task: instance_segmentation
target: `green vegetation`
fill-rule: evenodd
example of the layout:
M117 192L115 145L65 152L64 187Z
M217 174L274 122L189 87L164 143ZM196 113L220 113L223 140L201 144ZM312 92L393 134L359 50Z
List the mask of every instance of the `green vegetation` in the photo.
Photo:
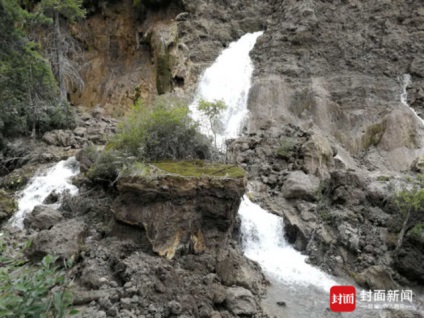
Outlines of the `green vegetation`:
M35 135L36 130L42 132L53 129L70 127L74 125L73 115L65 101L60 102L59 95L59 90L48 61L41 56L39 45L29 40L26 31L38 24L48 22L45 16L39 13L32 14L21 8L17 0L0 0L0 48L0 111L1 115L0 122L0 137L25 134L30 131Z
M9 246L0 239L0 317L10 318L18 317L22 318L39 317L51 318L49 317L61 318L68 314L76 313L70 309L72 301L72 296L69 290L70 283L65 277L65 273L55 265L57 258L50 256L45 256L38 266L30 266L24 257L21 249Z
M215 147L216 149L217 145L216 139L217 133L218 119L221 114L227 107L223 100L214 100L213 102L207 101L203 99L200 99L198 103L198 110L201 112L208 118L210 125L212 131L214 136Z
M186 102L177 98L172 99L167 96L162 97L158 97L149 109L140 107L135 108L120 125L117 133L106 148L109 150L114 149L132 156L141 161L146 162L151 162L165 160L198 159L207 159L211 157L210 144L206 137L201 134L198 130L198 124L189 116L189 109Z
M424 221L424 178L422 175L418 175L416 179L412 181L411 188L399 192L394 195L393 201L399 212L398 222L393 222L392 231L399 231L397 249L401 246L406 233L409 228L411 237L420 238L422 234L421 229L421 225Z
M296 148L296 141L292 138L287 137L287 138L284 139L280 141L280 146L277 151L277 154L283 158L283 159L287 159L291 157L291 155L295 152Z
M410 231L410 236L416 240L422 242L424 242L424 223L417 223Z
M232 165L227 165L219 163L213 163L200 160L193 161L184 161L176 162L172 161L168 162L161 162L153 163L152 165L165 172L173 174L177 174L183 176L191 176L196 177L203 176L222 177L237 178L241 178L245 176L245 172L242 168Z
M392 178L391 176L378 176L377 179L377 181L386 182L390 181Z

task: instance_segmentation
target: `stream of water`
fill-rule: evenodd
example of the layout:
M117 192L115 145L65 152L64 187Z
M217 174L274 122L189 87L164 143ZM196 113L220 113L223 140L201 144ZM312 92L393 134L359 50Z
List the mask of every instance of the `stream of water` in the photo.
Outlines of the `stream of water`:
M267 296L264 300L264 305L270 315L280 318L291 317L313 318L318 317L341 317L329 311L329 296L330 288L335 285L351 285L352 283L339 278L333 278L304 261L308 258L294 249L284 238L284 224L282 218L268 212L244 196L239 209L239 214L241 221L242 245L245 256L258 262L272 284L268 289ZM222 126L218 136L218 145L225 145L225 140L239 136L243 121L248 117L247 98L251 83L253 67L249 54L261 32L257 32L245 35L222 52L213 65L206 70L200 79L197 94L191 107L192 117L202 123L202 132L211 135L211 128L197 109L197 103L201 98L209 101L222 99L228 107L220 119ZM382 316L381 308L371 310L367 308L367 303L361 303L358 299L356 312L342 314L343 317L356 317L361 318ZM410 80L410 76L404 76L404 90L401 97L402 103L409 107L406 101L406 88ZM275 304L282 301L288 304L281 307ZM414 112L419 119L424 123L422 119Z
M23 221L28 213L31 213L35 206L43 204L43 202L51 192L55 191L59 194L65 191L69 191L71 195L76 195L78 192L78 188L70 183L70 178L78 174L79 172L79 163L72 157L70 158L59 162L49 169L39 172L30 180L25 188L17 194L18 198L18 210L11 219L12 225L22 229L23 227ZM59 204L52 204L49 206L57 207Z

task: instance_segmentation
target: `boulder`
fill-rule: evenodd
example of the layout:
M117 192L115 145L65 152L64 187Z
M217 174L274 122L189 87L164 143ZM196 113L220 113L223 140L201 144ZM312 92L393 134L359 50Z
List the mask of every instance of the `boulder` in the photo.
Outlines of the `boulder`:
M397 284L393 280L391 275L383 266L378 265L369 267L359 274L357 275L356 280L358 284L366 288L369 288L375 290L394 290L398 288Z
M283 196L287 199L302 199L307 201L311 201L315 199L320 183L318 178L311 175L307 175L301 171L294 171L289 174L286 179L282 188Z
M30 228L41 230L45 230L51 228L56 224L63 220L62 214L56 210L48 206L43 205L39 205L34 207L32 213L28 214L24 220L25 227Z
M211 175L191 176L160 174L153 178L147 175L140 175L122 176L118 181L117 185L120 194L115 201L112 208L116 219L124 223L140 227L145 230L155 252L170 259L174 257L177 251L184 251L196 254L203 252L208 249L220 246L226 239L235 222L242 195L245 191L245 180L243 176L233 178L217 177ZM225 169L219 168L218 172L233 167L228 165Z
M42 140L48 144L51 145L62 147L74 147L74 149L77 145L77 142L72 131L68 130L52 130L54 131L47 132L43 135Z
M416 172L420 173L424 172L424 155L421 155L414 160L411 165L411 170Z
M253 315L257 313L257 308L254 296L250 291L244 288L240 287L232 287L227 289L226 303L228 308L233 314L238 316L241 315Z
M38 233L34 238L30 247L27 252L28 256L33 259L39 259L49 254L58 256L63 259L70 259L74 260L78 258L81 246L83 243L87 228L86 224L73 218L72 220L57 224L49 230L44 230Z
M303 144L301 150L304 156L304 166L307 172L313 174L320 176L328 176L329 171L335 167L335 163L333 157L333 150L330 145L327 139L321 136L314 134L310 140Z

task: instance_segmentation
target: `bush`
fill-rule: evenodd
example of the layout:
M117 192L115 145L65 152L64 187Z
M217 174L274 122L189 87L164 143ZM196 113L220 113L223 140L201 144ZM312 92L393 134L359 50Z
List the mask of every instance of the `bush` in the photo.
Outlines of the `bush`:
M190 117L188 105L182 100L167 96L157 98L150 109L140 107L136 107L128 116L126 120L119 126L118 132L109 144L108 148L119 150L135 157L143 161L150 162L165 160L196 159L209 159L211 155L210 147L211 147L210 141L198 131L198 124Z
M94 164L90 168L87 173L87 176L92 180L96 182L109 184L114 182L117 178L120 170L124 167L125 164L131 161L131 157L127 158L125 154L121 154L119 151L113 150L107 150L100 154Z
M69 283L66 279L64 272L54 265L57 259L51 256L45 256L37 267L25 265L26 261L23 257L20 251L17 255L15 250L0 240L0 317L10 318L15 317L29 318L30 317L53 317L58 318L65 317L65 315L74 313L70 308L72 301L71 293L68 291Z

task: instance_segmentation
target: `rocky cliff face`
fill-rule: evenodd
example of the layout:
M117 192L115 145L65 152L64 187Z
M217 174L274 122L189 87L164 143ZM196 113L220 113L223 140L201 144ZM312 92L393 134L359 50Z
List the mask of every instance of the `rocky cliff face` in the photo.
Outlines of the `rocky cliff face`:
M125 177L120 179L118 183L119 196L115 201L113 210L118 221L141 227L146 233L148 239L151 243L154 251L171 260L177 253L184 253L191 252L197 254L210 250L215 250L228 244L228 240L235 224L236 218L241 197L244 193L244 178L233 179L208 177L185 177L168 175L156 178L144 177Z
M85 82L85 87L82 92L70 92L72 103L89 107L99 105L110 113L117 115L123 114L138 101L148 102L156 95L173 91L186 94L195 88L196 81L201 72L216 59L222 49L234 40L246 33L264 29L263 16L268 8L266 3L256 0L208 3L204 1L191 0L179 1L160 1L154 4L144 1L137 5L129 0L116 2L95 1L91 4L90 13L86 20L73 26L72 34L84 47L83 53L77 57L82 66L82 76Z
M422 147L423 126L401 102L400 96L403 90L403 74L412 73L412 83L408 90L410 104L419 110L422 106L419 98L424 83L418 65L423 52L422 39L423 35L421 25L424 18L419 4L415 2L399 1L366 2L358 1L331 2L321 1L293 1L277 2L272 2L273 14L267 21L267 29L259 40L252 54L255 64L255 77L248 106L252 112L250 130L255 131L262 128L277 127L282 123L295 123L306 129L318 130L327 138L341 145L352 154L366 152L365 159L371 165L382 165L391 169L406 169Z

